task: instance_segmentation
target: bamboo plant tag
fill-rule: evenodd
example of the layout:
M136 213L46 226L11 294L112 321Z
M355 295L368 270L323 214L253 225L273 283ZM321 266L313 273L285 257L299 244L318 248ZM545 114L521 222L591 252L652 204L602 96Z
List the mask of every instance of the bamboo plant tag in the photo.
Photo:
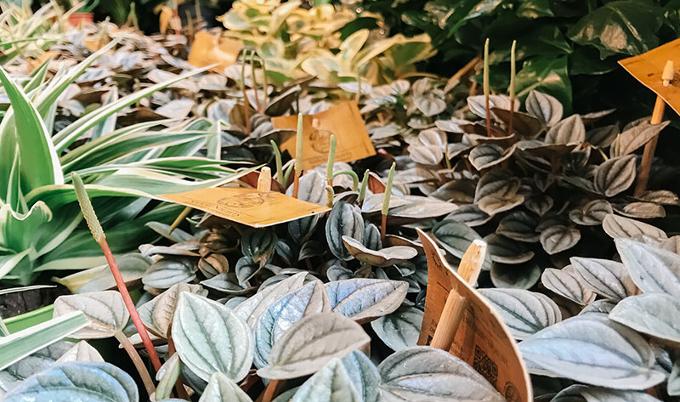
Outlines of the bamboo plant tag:
M205 31L200 31L195 34L188 58L188 62L197 67L202 67L214 64L219 64L214 70L220 72L237 61L238 56L243 46L240 42L232 39L224 38L220 38L220 34L215 34Z
M466 307L459 327L449 352L465 361L481 374L510 402L532 402L533 397L530 379L516 343L501 318L487 302L450 267L431 238L423 232L417 230L426 255L428 267L428 282L425 306L425 311L418 344L423 345L429 344L433 336L448 296L452 290L466 300Z
M680 66L680 38L672 41L640 55L620 60L619 63L632 75L639 81L659 96L673 109L680 114L680 81L676 71L674 79L669 82L665 86L662 77L665 67L668 61L672 61L676 69Z
M331 209L324 206L296 199L277 192L258 191L257 189L245 188L217 187L159 196L163 200L176 203L204 211L218 217L253 227L259 228L278 224L325 212Z
M362 118L357 105L355 101L345 101L335 105L328 110L312 115L303 115L303 150L302 169L305 170L313 168L327 161L331 134L335 135L336 141L336 149L335 162L350 162L372 156L376 154L371 140L368 135L368 131ZM280 129L296 130L297 124L297 116L282 116L272 118L273 128ZM296 139L293 135L281 144L281 149L286 150L295 158Z

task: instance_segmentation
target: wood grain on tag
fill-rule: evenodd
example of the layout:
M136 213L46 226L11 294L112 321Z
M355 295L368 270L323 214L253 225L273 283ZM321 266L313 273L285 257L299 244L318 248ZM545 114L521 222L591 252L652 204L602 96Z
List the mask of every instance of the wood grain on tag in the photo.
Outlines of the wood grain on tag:
M221 218L257 228L274 225L325 212L331 209L324 206L296 199L277 192L260 192L256 189L246 188L217 187L186 192L159 196L163 200L176 203L198 209Z
M640 55L620 60L619 64L644 85L663 99L676 113L680 114L680 77L677 70L680 66L680 39L676 39ZM668 60L673 61L676 69L673 79L668 86L664 86L662 80L662 75L665 65Z
M430 343L450 291L455 292L466 300L466 309L461 323L449 352L465 361L481 374L510 402L532 402L533 397L530 379L516 343L501 318L487 302L471 287L463 281L444 259L434 241L422 231L418 230L419 237L423 245L428 265L428 282L424 317L418 344L425 345Z
M350 162L372 156L376 153L364 122L355 101L345 101L337 104L325 111L312 115L303 115L303 148L302 169L307 170L327 162L331 134L335 135L336 141L336 149L335 162ZM273 128L280 129L296 130L297 124L297 116L281 116L272 118ZM294 135L281 143L281 149L288 151L294 158L296 151L296 139Z

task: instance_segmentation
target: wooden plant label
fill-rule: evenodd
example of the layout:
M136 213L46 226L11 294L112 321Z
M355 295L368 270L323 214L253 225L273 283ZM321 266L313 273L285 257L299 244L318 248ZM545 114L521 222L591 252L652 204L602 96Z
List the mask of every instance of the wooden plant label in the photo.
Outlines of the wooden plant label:
M362 118L357 105L355 101L345 101L339 103L327 110L316 114L303 116L303 148L302 169L305 170L313 168L327 161L331 134L335 135L336 141L336 150L335 161L340 162L351 162L377 154L368 135L368 131ZM298 116L281 116L272 118L273 126L277 129L296 130ZM281 144L281 149L286 150L294 157L296 152L296 136L291 136Z
M225 38L220 38L220 34L215 34L205 31L198 31L195 35L188 58L188 62L197 67L202 67L214 64L219 64L214 70L218 72L222 72L227 67L235 63L243 46L242 43L236 40Z
M461 323L449 352L465 361L486 378L505 398L509 402L533 402L533 396L529 375L519 352L517 344L500 317L491 306L448 265L433 240L423 232L417 230L426 255L428 267L428 282L424 316L418 345L429 345L450 291L456 292L466 300L466 306Z
M296 199L277 192L261 192L256 189L227 187L217 187L159 196L163 200L176 203L204 211L221 218L257 228L270 226L325 212L331 209L324 206Z
M625 69L640 82L659 96L673 109L680 114L680 80L675 72L675 79L671 80L669 85L664 85L662 78L662 74L667 61L672 61L676 69L680 67L680 39L676 39L640 55L624 59L619 61L620 65Z

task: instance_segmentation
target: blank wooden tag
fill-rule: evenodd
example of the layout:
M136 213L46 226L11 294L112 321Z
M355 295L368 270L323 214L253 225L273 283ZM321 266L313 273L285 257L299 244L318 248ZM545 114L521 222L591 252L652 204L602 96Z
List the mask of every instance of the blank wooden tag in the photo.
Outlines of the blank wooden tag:
M680 39L676 39L640 55L620 60L619 64L640 82L663 99L676 113L680 114L680 79L676 69L680 68ZM663 86L662 74L665 66L668 60L673 61L676 70L675 78L668 86Z
M223 72L225 68L235 63L243 46L242 42L227 38L220 38L219 34L213 34L207 31L198 31L194 38L187 61L191 64L197 67L202 67L214 64L219 64L213 70L217 72Z
M364 122L355 101L345 101L337 104L325 111L312 115L303 115L303 146L302 169L307 170L327 162L331 134L335 135L336 141L336 149L335 162L350 162L372 156L376 153ZM296 130L298 116L280 116L272 118L274 128L279 129ZM281 144L281 149L288 151L294 158L296 151L296 136L291 136Z
M278 192L264 191L248 188L218 187L190 191L181 193L162 195L158 197L163 200L180 204L204 211L221 218L257 228L274 225L325 212L331 209L328 207L296 199Z
M453 343L449 352L465 361L481 374L510 402L533 402L533 395L529 375L519 352L518 346L500 317L492 307L448 265L435 243L428 235L417 229L427 259L428 269L428 282L424 316L418 345L426 345L430 343L450 291L454 291L466 300L466 309Z

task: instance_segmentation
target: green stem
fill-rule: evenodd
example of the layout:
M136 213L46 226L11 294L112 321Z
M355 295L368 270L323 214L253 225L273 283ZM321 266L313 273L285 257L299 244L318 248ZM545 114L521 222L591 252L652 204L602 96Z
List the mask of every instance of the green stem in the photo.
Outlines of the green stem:
M491 137L491 129L490 106L490 100L489 67L489 39L487 38L484 45L483 75L483 91L485 99L485 117L487 137Z
M352 192L353 191L359 191L359 180L358 176L354 171L350 170L343 170L345 171L341 171L333 173L333 178L338 177L336 176L346 175L352 178L353 184Z
M358 202L362 204L365 198L368 185L369 175L369 171L370 170L366 169L363 176L360 187L359 192Z
M273 152L274 152L276 168L276 179L282 186L286 184L282 181L284 180L283 174L282 161L282 157L278 146L274 140L269 140L272 147Z

